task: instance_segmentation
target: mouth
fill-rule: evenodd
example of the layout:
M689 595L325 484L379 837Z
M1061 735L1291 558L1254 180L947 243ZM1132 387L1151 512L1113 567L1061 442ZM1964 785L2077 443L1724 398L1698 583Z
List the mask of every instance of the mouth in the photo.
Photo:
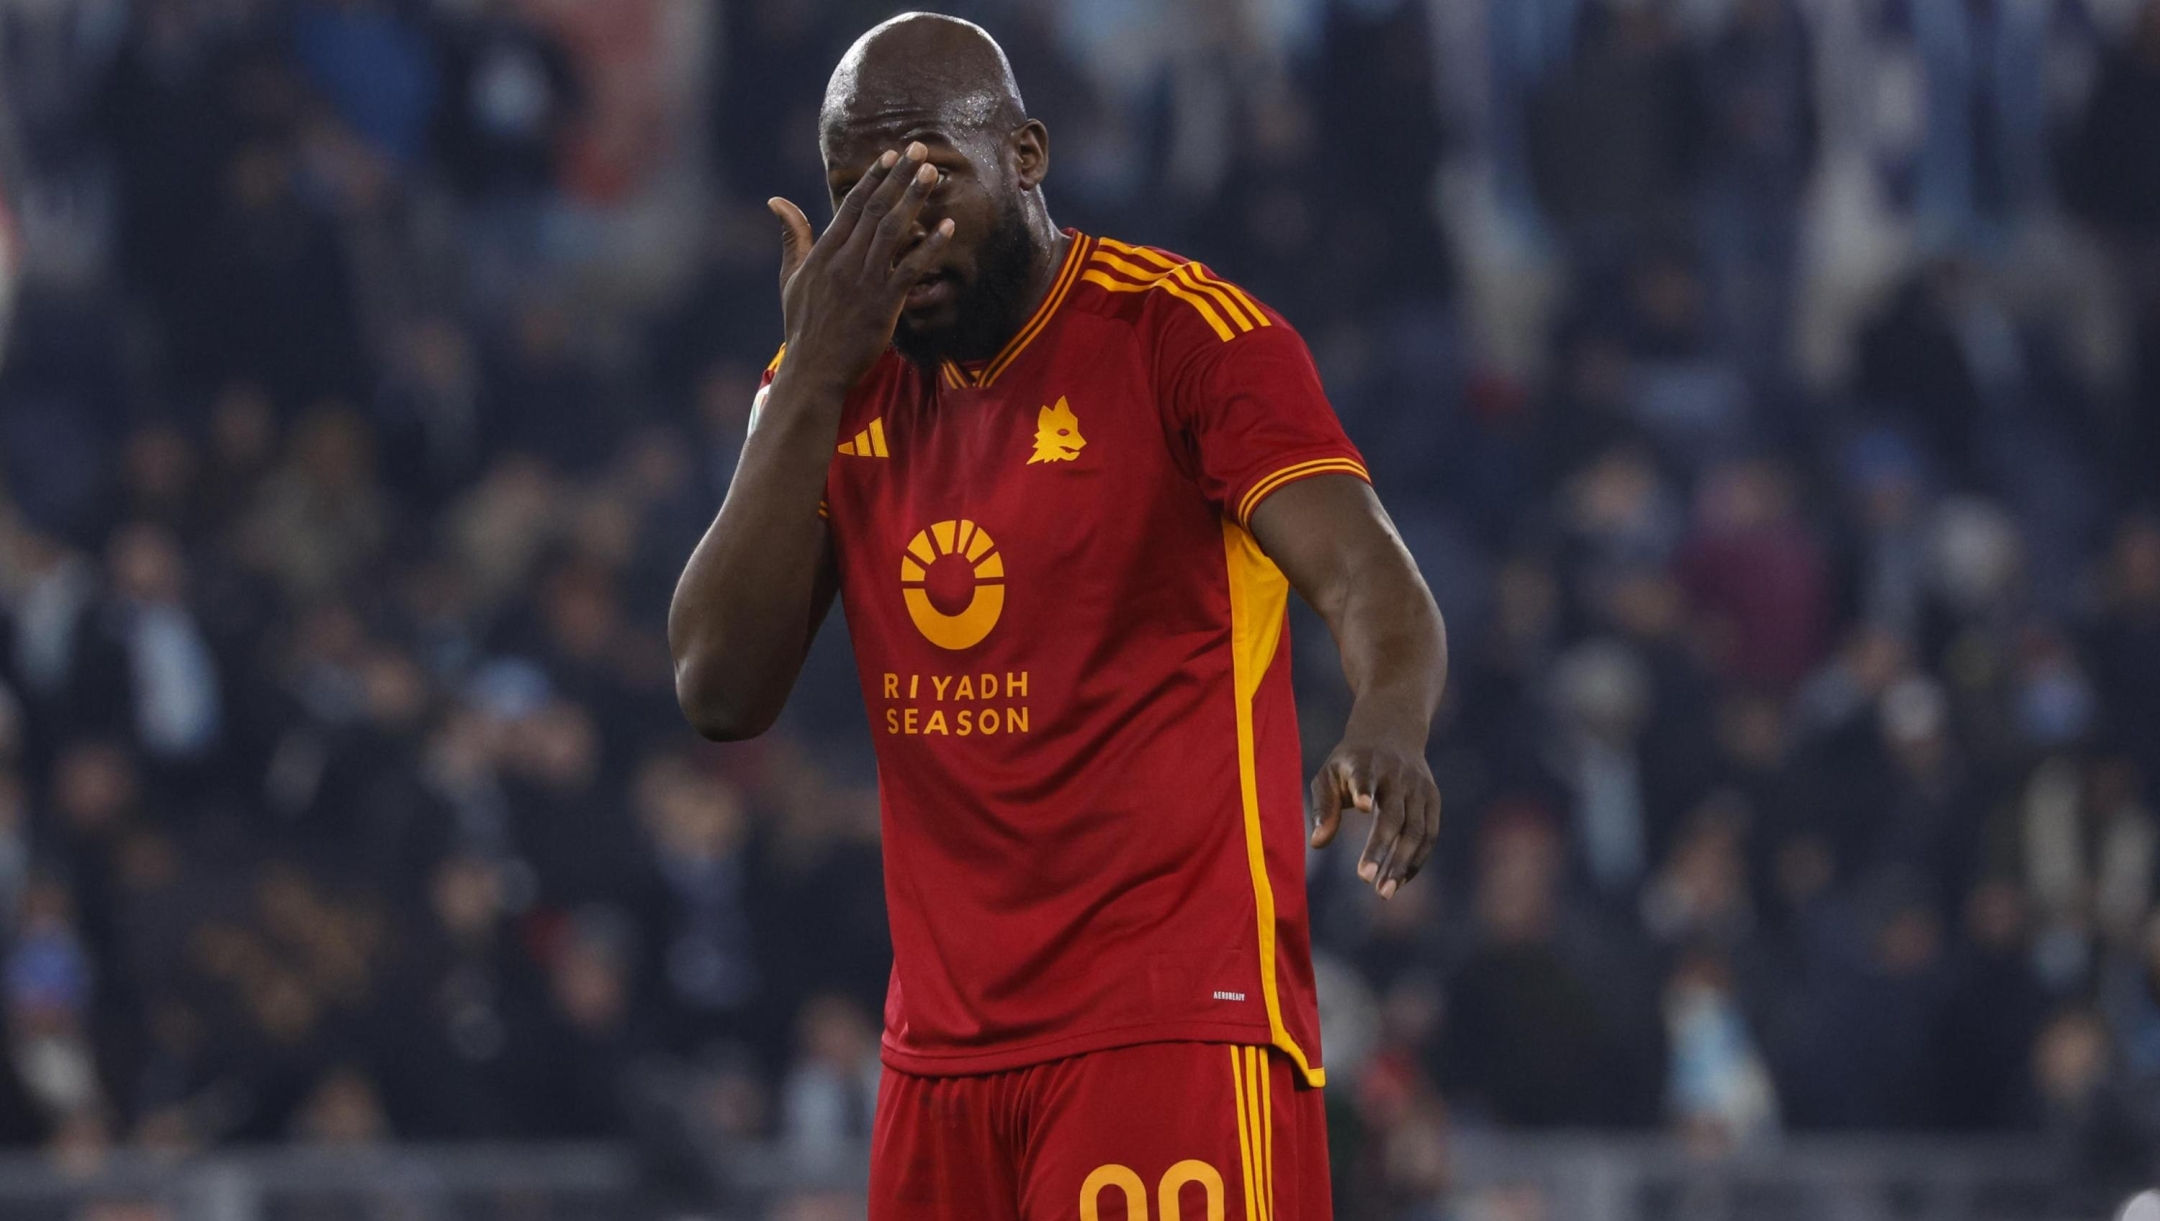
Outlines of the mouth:
M956 284L951 274L940 272L924 278L909 288L904 298L903 311L909 313L922 313L942 307L951 301L957 292Z

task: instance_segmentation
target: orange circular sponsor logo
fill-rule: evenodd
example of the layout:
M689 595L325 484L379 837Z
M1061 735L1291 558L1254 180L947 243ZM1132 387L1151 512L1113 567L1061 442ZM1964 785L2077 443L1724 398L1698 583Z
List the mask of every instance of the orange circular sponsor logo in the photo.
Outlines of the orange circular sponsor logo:
M931 643L947 650L964 650L982 641L998 623L1005 602L1003 561L990 535L969 519L940 521L914 534L901 558L901 583L904 600L914 625ZM955 582L931 571L952 566L965 570L958 580L972 580L972 590L964 607L955 613L945 613L933 598L930 585L937 582L949 590Z

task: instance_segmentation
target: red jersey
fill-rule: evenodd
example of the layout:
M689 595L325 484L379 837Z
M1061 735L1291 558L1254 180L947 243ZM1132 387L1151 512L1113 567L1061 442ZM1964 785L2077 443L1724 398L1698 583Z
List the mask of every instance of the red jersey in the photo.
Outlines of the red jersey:
M1254 508L1275 489L1316 474L1367 475L1328 404L1304 343L1281 317L1194 261L1075 233L1057 279L1035 314L995 359L928 373L889 352L849 396L824 501L879 765L884 865L895 957L885 1014L884 1062L927 1076L990 1072L1121 1045L1186 1040L1275 1045L1313 1085L1323 1082L1304 883L1304 788L1286 635L1287 582L1247 530Z

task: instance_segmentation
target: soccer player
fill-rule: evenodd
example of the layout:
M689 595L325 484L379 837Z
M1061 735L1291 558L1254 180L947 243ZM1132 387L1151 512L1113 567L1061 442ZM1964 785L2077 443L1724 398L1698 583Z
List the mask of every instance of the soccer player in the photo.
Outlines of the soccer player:
M1001 48L977 26L913 13L872 28L846 53L826 89L819 136L836 215L820 236L791 202L771 200L781 225L785 343L766 375L732 487L680 580L668 625L682 709L707 737L745 739L772 725L836 593L843 600L880 765L884 867L894 946L869 1187L876 1221L1048 1221L1062 1219L1313 1221L1330 1215L1318 1032L1302 855L1332 840L1347 809L1372 816L1358 871L1386 899L1418 872L1434 840L1441 802L1423 755L1446 669L1441 617L1328 404L1305 346L1284 318L1202 265L1155 249L1055 227L1047 209L1048 133L1027 115ZM1312 783L1308 841L1285 612L1294 586L1330 625L1356 699L1344 734Z

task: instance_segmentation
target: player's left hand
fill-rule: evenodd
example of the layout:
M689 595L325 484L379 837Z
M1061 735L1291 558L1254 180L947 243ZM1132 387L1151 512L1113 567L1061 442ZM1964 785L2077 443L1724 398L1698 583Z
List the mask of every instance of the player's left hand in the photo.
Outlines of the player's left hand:
M1309 812L1312 825L1310 845L1318 849L1333 841L1341 825L1343 811L1354 808L1373 815L1373 825L1358 865L1359 876L1374 886L1382 899L1389 899L1422 868L1436 842L1442 799L1422 751L1368 740L1353 734L1336 746L1313 779Z

